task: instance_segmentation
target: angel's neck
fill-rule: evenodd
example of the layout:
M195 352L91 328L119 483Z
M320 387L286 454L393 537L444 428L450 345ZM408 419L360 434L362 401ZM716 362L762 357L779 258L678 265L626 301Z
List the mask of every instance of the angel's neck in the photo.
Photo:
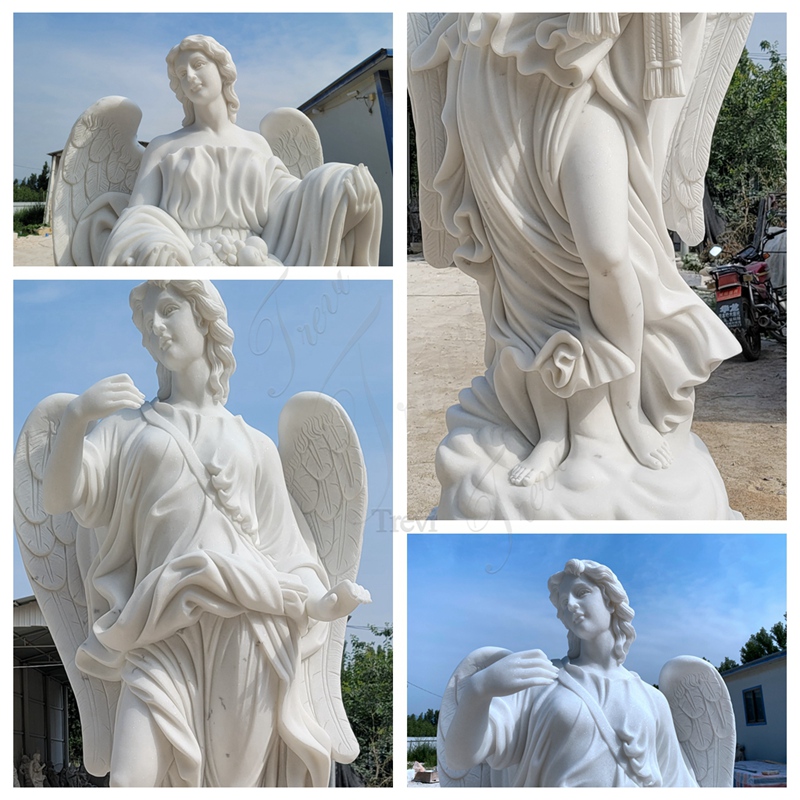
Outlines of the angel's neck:
M571 662L579 666L599 672L606 673L614 672L619 666L613 651L614 643L614 638L610 631L606 631L593 639L581 639L580 655Z
M190 128L200 131L208 131L221 134L233 124L228 117L228 109L224 97L218 96L211 104L200 106L196 105L194 108L195 114L195 121Z
M199 359L189 367L179 372L173 372L171 376L171 387L170 396L164 401L171 405L201 411L212 410L217 404L211 396L208 390L208 383L210 376L210 369L204 359Z

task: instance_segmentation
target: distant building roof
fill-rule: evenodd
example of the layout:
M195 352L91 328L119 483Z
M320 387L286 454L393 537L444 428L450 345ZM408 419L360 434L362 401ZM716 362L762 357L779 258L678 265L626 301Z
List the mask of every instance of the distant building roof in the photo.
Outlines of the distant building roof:
M786 658L787 652L785 649L775 653L769 654L760 658L732 668L721 673L722 677L725 678L738 674L744 671L767 663L782 658Z
M14 656L16 664L22 668L35 668L62 682L67 682L66 671L35 597L31 596L14 600Z
M393 58L393 49L382 48L373 54L350 70L297 108L304 113L322 103L328 98L365 74L372 73L383 62Z

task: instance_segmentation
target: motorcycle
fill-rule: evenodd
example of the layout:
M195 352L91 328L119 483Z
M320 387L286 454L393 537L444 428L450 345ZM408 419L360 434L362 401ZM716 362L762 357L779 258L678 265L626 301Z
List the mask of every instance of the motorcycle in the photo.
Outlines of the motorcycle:
M741 345L744 358L750 362L760 358L762 334L782 344L786 344L787 308L786 286L774 287L771 281L764 248L767 241L775 237L778 232L762 236L760 248L752 245L737 253L729 263L709 270L714 280L717 315L734 334ZM723 249L715 245L709 253L715 258Z

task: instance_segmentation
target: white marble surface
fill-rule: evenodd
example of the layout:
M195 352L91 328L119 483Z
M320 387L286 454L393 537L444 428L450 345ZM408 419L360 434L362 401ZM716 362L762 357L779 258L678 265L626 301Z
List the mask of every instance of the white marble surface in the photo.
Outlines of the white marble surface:
M323 394L304 392L288 401L281 418L279 446L224 408L235 363L224 302L209 281L149 281L130 293L134 320L158 369L159 396L148 402L126 374L105 378L79 395L52 395L35 408L22 431L15 459L16 528L27 571L76 693L83 723L85 764L94 775L109 772L114 786L327 786L332 759L349 764L359 751L342 706L339 673L346 618L360 603L370 602L369 592L355 583L366 507L366 478L358 438L341 406Z
M110 266L243 266L284 265L294 266L377 265L381 225L381 197L366 167L332 163L308 168L321 162L321 149L312 124L298 130L295 115L277 114L264 128L273 146L259 133L243 130L235 124L239 102L234 89L237 72L230 53L211 37L193 34L174 47L167 56L170 85L184 109L183 128L152 140L145 150L136 141L141 112L133 102L121 97L105 97L86 110L74 125L55 176L53 226L56 261L59 265ZM292 154L292 171L277 157ZM308 151L313 153L311 161L297 159ZM298 165L307 169L299 178Z
M558 519L733 518L721 479L702 442L690 434L695 389L721 361L739 352L735 339L678 275L668 226L693 244L703 236L702 192L714 122L750 24L750 15L662 14L563 14L447 14L409 15L409 86L414 107L420 177L420 204L426 259L435 266L456 265L478 282L485 321L485 375L477 377L448 412L448 434L437 453L437 474L442 485L439 519Z
M730 698L722 679L711 664L688 655L670 659L661 671L658 691L622 666L635 636L632 610L623 587L610 568L589 560L572 559L547 582L551 601L567 631L568 655L555 661L538 649L517 653L486 646L468 655L457 668L447 686L440 711L438 731L438 768L442 786L584 786L607 787L634 786L731 786L735 743L735 727Z

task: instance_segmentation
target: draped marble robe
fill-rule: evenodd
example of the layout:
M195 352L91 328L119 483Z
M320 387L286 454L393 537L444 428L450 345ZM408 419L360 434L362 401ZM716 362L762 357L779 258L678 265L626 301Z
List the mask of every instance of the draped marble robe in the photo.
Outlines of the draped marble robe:
M453 263L478 282L486 326L485 375L475 379L448 414L448 435L437 452L437 475L443 486L438 518L591 518L672 518L675 496L683 498L688 518L727 518L733 515L719 474L700 440L690 439L695 387L706 381L714 367L740 350L730 332L678 274L665 220L660 187L670 140L682 108L682 97L647 97L652 87L642 14L598 15L619 17L619 30L586 40L571 34L570 14L482 14L446 14L411 56L412 73L447 67L447 89L441 115L448 142L434 182L446 231L458 241ZM505 475L540 441L540 419L526 387L526 374L536 371L548 391L567 402L633 374L635 363L599 330L590 309L590 278L576 244L561 185L563 161L572 126L595 93L610 108L623 133L627 149L629 257L641 297L644 324L639 379L641 408L654 429L670 438L676 461L668 471L654 471L631 462L611 411L599 403L570 416L570 453L544 486L508 487ZM683 70L690 77L700 58L705 24L704 14L680 14ZM623 496L608 490L611 485L626 486Z
M613 679L565 662L556 681L548 686L531 688L506 697L492 699L484 760L492 769L504 771L502 782L508 786L544 787L661 787L697 787L693 773L684 760L666 698L636 674L623 669Z
M176 264L184 266L226 263L214 246L224 237L236 265L236 248L252 237L263 240L269 253L268 261L254 253L256 264L320 266L377 264L381 222L381 203L376 203L358 223L348 230L345 225L351 187L351 165L333 163L320 166L301 179L292 176L278 158L246 147L208 145L185 147L167 155L159 165L163 189L158 205L136 205L124 209L114 224L97 262L111 266L143 265L147 259L141 255L165 247ZM92 206L88 207L80 233L91 234ZM163 254L150 265L157 266L164 258Z
M281 586L299 568L313 569L327 585L325 572L305 542L294 518L277 451L270 439L233 415L208 416L153 402L136 411L119 412L99 422L85 439L83 470L85 491L74 514L82 526L94 529L97 546L78 553L84 564L91 633L75 656L81 671L107 681L118 681L145 704L175 754L164 783L168 786L327 786L331 763L330 738L307 710L309 687L304 684L303 662L324 640L328 624L309 620L300 604L285 604Z

